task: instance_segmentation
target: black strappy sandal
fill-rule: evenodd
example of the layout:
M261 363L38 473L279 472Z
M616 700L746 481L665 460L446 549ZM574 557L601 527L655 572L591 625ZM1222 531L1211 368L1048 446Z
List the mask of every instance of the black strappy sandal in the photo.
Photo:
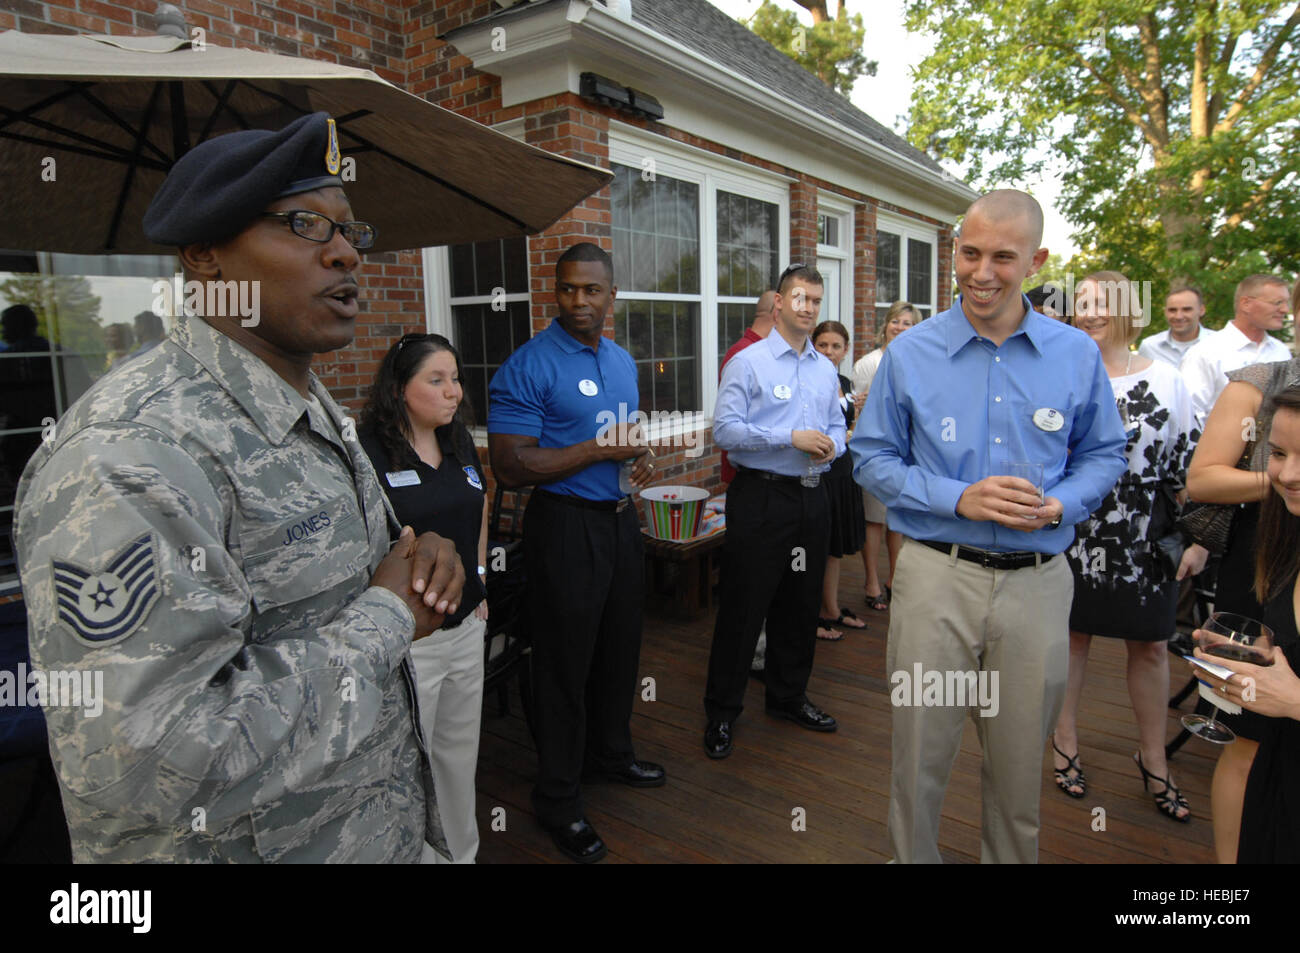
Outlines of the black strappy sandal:
M1177 787L1173 786L1168 777L1161 778L1146 770L1141 759L1140 751L1134 754L1134 758L1140 770L1144 784L1144 791L1151 793L1159 812L1173 820L1179 823L1188 823L1191 818L1190 806ZM1165 785L1165 789L1159 793L1149 792L1149 784L1149 780L1155 780ZM1189 812L1181 817L1176 812L1180 809L1185 809Z
M1054 768L1055 782L1059 789L1068 796L1075 799L1083 798L1086 794L1086 778L1078 762L1079 753L1072 757L1068 756L1056 746L1053 734L1052 741L1052 746L1055 753L1066 759L1067 763L1065 768L1058 769ZM1070 789L1079 788L1077 792ZM1074 771L1073 777L1069 772Z

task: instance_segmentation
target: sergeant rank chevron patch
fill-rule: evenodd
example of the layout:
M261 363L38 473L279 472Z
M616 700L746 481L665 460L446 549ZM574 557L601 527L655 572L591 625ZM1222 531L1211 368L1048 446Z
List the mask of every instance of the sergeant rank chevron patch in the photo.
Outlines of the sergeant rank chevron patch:
M131 542L100 572L92 572L70 562L52 560L53 578L59 621L66 625L82 640L99 645L121 640L133 633L143 622L158 599L160 593L154 540L149 533Z

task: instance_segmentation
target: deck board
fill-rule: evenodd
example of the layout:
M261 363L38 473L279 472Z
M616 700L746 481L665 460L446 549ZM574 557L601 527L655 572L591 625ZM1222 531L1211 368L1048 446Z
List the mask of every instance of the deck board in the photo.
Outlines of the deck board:
M888 614L869 612L863 607L861 562L846 559L841 584L842 600L869 624L868 631L849 630L841 643L819 642L808 696L838 719L840 730L827 736L764 715L762 684L751 679L732 757L715 763L702 750L704 682L713 623L712 614L689 623L652 613L646 617L639 676L655 678L655 701L636 700L632 731L639 757L666 765L668 785L644 791L606 783L583 785L588 817L610 847L607 863L751 863L804 862L880 863L889 859L887 832L891 703L883 664ZM1133 754L1138 744L1125 681L1125 649L1118 640L1094 639L1079 724L1083 763L1090 785L1085 799L1067 799L1052 783L1050 746L1044 746L1040 856L1042 863L1213 863L1208 787L1218 750L1193 738L1171 761L1175 779L1192 805L1193 822L1180 826L1157 814L1152 799L1143 792ZM500 717L491 698L484 717L478 782L481 863L567 863L534 822L529 799L536 758L513 684L510 715ZM940 852L947 863L977 863L980 849L980 752L974 724L967 722L947 793L940 824ZM1171 686L1175 691L1187 679L1187 665L1171 659ZM806 813L806 831L792 830L792 810L800 806ZM506 830L493 830L494 807L505 807ZM1095 807L1105 810L1105 831L1093 830ZM1178 732L1177 714L1170 712L1168 738Z

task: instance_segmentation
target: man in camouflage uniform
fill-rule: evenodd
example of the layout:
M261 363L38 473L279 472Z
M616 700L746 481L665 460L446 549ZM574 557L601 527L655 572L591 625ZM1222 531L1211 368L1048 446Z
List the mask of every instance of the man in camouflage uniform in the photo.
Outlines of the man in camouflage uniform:
M150 239L177 246L188 279L260 282L260 314L180 318L171 338L103 379L65 415L26 469L18 490L16 538L34 665L46 671L103 671L104 707L98 718L74 708L47 708L50 739L77 861L416 861L425 842L446 853L419 726L408 648L454 610L465 577L451 542L404 531L389 551L394 519L352 425L309 369L311 355L349 344L357 309L354 271L374 232L353 219L340 183L334 124L318 112L276 132L244 131L206 141L176 164L144 219Z

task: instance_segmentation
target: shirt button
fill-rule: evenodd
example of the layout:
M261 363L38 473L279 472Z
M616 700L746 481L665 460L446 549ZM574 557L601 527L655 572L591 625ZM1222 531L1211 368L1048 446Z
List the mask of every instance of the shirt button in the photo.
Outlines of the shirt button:
M995 362L1001 363L1000 362L1000 357L996 356L995 357Z
M995 397L995 402L1001 402L1002 398L1000 396L996 396L998 397Z
M1002 442L1001 438L995 438L995 443L999 444L1003 443Z

